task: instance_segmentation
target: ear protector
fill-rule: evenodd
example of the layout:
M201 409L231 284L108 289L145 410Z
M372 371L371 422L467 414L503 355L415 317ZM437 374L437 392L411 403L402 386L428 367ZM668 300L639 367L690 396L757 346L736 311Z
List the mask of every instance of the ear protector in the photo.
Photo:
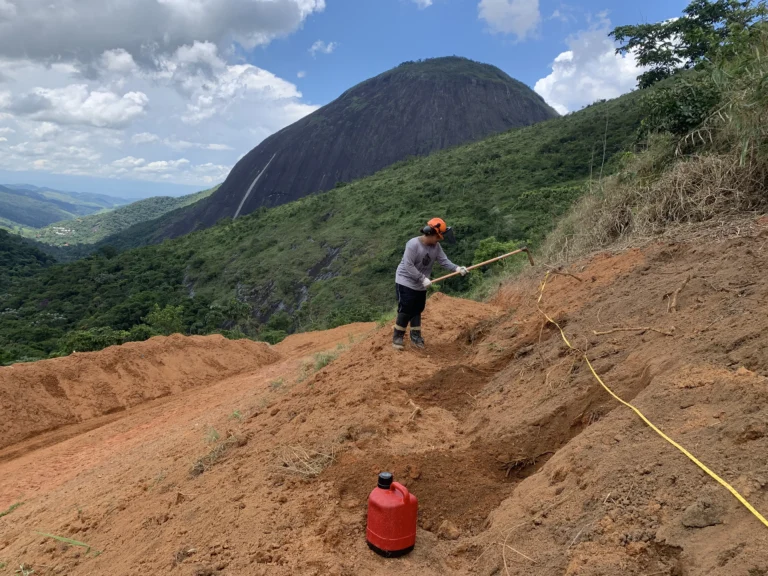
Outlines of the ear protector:
M438 236L439 240L445 239L451 244L455 244L455 238L452 227L448 227L442 219L438 218L434 218L428 222L426 226L421 229L421 233L426 236Z

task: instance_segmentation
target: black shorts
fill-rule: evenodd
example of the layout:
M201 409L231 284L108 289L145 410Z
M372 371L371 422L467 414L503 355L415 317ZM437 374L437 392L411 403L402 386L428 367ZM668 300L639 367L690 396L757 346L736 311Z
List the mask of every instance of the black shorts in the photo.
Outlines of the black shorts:
M420 315L424 311L426 303L427 292L415 290L405 286L396 283L396 292L398 303L398 314L405 314L410 317L414 317Z

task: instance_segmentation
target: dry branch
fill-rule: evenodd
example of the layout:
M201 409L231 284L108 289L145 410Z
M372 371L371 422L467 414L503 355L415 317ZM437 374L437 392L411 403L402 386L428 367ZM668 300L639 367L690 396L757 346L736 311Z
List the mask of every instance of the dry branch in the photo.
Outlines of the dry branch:
M536 561L519 551L512 547L507 544L505 546L517 554L535 564L537 562Z
M583 282L583 279L571 273L558 268L547 267L549 273L573 278L580 282Z
M634 327L632 328L618 328L605 331L597 332L599 331L593 331L593 334L597 336L607 335L619 332L641 332L650 331L671 337L675 335L671 332L667 332L650 327Z
M508 564L507 566L506 549L508 548L517 554L535 564L535 560L523 554L506 543L511 535L511 531L507 533L507 534L502 545L502 555L503 563L507 576L511 575L510 574Z
M308 450L300 446L283 446L278 449L277 460L279 464L280 470L306 477L316 477L328 466L334 462L336 457L336 449L332 445L327 452L321 452L313 450Z
M411 421L415 420L416 416L421 415L422 413L422 408L417 405L411 400L409 398L409 402L410 406L414 409L409 419Z
M677 299L679 295L691 280L692 276L689 274L684 281L681 286L677 288L674 292L665 294L664 298L669 298L668 307L668 313L675 312L677 311Z

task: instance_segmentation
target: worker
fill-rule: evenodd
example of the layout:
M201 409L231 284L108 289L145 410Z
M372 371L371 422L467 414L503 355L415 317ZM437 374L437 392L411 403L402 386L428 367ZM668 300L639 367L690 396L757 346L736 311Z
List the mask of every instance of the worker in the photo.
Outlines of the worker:
M467 272L466 267L454 265L446 256L440 244L445 238L451 244L455 243L455 237L452 229L441 218L433 218L421 230L421 236L413 238L407 242L402 260L397 269L396 276L396 292L398 304L398 311L393 338L393 347L397 350L403 350L405 333L410 323L410 338L412 345L418 348L424 348L425 344L421 331L421 313L425 310L427 290L431 284L430 277L433 265L437 261L442 267L465 276Z

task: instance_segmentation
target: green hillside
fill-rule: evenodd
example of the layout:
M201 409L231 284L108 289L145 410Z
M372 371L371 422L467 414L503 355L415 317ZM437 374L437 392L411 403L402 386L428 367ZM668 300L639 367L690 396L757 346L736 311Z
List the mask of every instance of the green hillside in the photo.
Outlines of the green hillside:
M57 221L71 218L77 215L75 205L62 202L51 202L44 198L33 196L28 193L9 189L4 187L0 187L0 216L9 228L17 226L37 228Z
M30 279L17 280L13 289L0 296L0 310L12 311L0 328L0 349L14 344L13 357L42 357L57 351L83 350L143 336L150 330L180 329L191 334L238 328L250 335L273 340L290 331L333 326L351 321L375 319L393 307L394 271L405 245L427 218L440 214L455 227L459 243L445 248L451 260L465 265L489 247L486 239L493 236L500 242L538 242L567 208L584 192L590 173L600 174L604 152L606 174L618 163L617 155L634 144L641 117L635 93L613 101L596 104L576 113L423 158L401 162L370 177L272 209L263 208L235 221L223 220L215 227L157 245L119 253L108 248L83 260L46 269ZM445 285L445 291L459 292L469 289L470 280L458 279Z
M14 281L20 278L32 276L41 269L51 265L55 262L51 257L35 247L29 242L0 228L0 293L8 289Z
M156 219L169 212L191 205L212 194L218 187L181 197L153 197L108 211L93 215L55 223L37 230L26 229L22 234L49 245L56 246L87 244L95 244L108 237L128 229L137 224Z
M28 233L28 228L40 228L56 222L92 214L124 204L126 201L101 195L59 191L51 189L23 185L19 186L0 186L0 227L20 233Z

